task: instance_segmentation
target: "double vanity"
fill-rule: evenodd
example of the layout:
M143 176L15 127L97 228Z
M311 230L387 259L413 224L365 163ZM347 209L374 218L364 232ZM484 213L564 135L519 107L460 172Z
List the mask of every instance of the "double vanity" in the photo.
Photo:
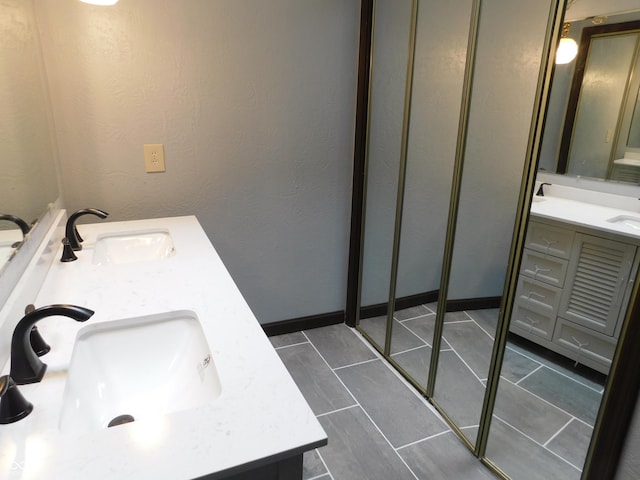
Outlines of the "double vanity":
M603 373L608 374L640 262L640 199L590 191L565 186L538 184L538 194L533 199L510 330L517 334L560 354Z
M20 393L33 405L33 411L21 420L0 427L0 479L172 479L227 478L301 479L303 452L327 444L327 436L278 357L195 217L166 218L125 222L105 222L78 226L84 241L75 261L61 262L65 215L61 211L0 315L0 331L10 335L21 316L16 314L29 298L28 276L44 271L43 280L29 301L37 308L55 304L77 305L96 312L87 322L80 323L62 316L50 316L38 322L39 331L52 350L40 359L48 365L42 381L19 386ZM10 373L6 342L2 344L3 375Z

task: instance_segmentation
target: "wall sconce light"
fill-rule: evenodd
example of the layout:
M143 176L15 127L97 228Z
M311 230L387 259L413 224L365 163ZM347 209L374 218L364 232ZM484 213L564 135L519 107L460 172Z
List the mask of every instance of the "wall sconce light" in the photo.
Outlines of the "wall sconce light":
M94 5L105 6L109 6L114 5L119 1L117 0L80 0L81 2Z
M578 50L578 46L575 40L567 37L570 29L570 23L566 22L563 26L561 37L557 51L555 64L565 64L569 63L576 57Z

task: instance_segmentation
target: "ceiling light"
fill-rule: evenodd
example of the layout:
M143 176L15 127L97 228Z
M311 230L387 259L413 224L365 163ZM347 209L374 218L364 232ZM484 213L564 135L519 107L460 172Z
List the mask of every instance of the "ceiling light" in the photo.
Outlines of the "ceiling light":
M569 63L576 57L578 50L578 46L575 40L567 37L570 29L570 23L565 23L563 26L562 33L559 45L557 50L556 57L556 64L565 64Z
M107 6L115 5L118 1L119 0L79 0L85 3L94 5Z

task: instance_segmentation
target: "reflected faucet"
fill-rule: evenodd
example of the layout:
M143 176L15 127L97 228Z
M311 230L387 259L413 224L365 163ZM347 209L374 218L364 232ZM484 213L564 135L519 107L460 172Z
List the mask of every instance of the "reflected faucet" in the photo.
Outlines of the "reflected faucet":
M77 251L82 250L82 246L81 243L83 240L79 234L75 224L76 220L83 215L90 214L95 215L103 219L107 218L108 213L98 209L90 208L79 210L70 215L67 221L65 231L65 236L68 240L72 250Z
M536 196L544 196L544 186L547 185L551 186L553 184L544 182L540 184L539 188L536 193Z
M31 226L27 222L20 218L14 215L8 214L0 214L0 220L10 221L16 224L20 229L23 235L23 239L26 234L31 230ZM16 247L20 244L18 243L15 247Z
M31 344L31 332L36 323L46 317L53 316L65 316L80 322L87 321L95 312L80 306L61 304L56 304L35 309L27 313L18 323L14 330L11 345L11 358L10 375L18 385L40 382L43 377L47 367L38 357Z

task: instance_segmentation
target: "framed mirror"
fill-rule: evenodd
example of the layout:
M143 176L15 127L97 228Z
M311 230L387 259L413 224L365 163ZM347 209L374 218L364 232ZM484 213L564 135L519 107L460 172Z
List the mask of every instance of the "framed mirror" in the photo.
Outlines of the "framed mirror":
M612 363L629 305L638 268L637 239L621 237L588 224L541 215L537 207L545 202L544 192L553 196L555 186L538 185L526 228L522 261L517 272L515 295L485 456L512 479L554 478L563 479L581 479L598 419ZM621 17L594 16L582 22L572 22L571 29L579 25L580 50L573 64L556 65L546 125L541 143L540 167L550 166L578 178L583 175L610 181L612 194L623 188L613 183L612 168L618 146L627 151L632 112L637 101L637 87L633 86L637 64L638 40L635 21L619 22ZM563 136L555 129L563 117L566 127ZM564 95L569 105L561 108L557 100ZM628 20L638 13L626 13L622 18ZM613 24L595 26L593 21ZM597 208L584 203L582 209ZM565 82L571 76L573 83Z
M549 108L540 161L540 170L578 177L586 177L603 180L640 184L640 148L633 146L638 136L639 122L632 122L636 112L640 82L638 74L640 66L640 10L617 15L608 15L599 9L597 14L583 20L575 20L567 23L570 27L569 36L579 43L578 55L574 61L564 65L557 65L552 87Z
M47 209L48 205L56 200L59 194L53 129L40 43L37 28L33 3L19 0L4 1L0 13L0 111L0 214L10 214L24 220L31 227ZM13 256L23 237L22 232L15 223L0 219L0 274L7 260Z

